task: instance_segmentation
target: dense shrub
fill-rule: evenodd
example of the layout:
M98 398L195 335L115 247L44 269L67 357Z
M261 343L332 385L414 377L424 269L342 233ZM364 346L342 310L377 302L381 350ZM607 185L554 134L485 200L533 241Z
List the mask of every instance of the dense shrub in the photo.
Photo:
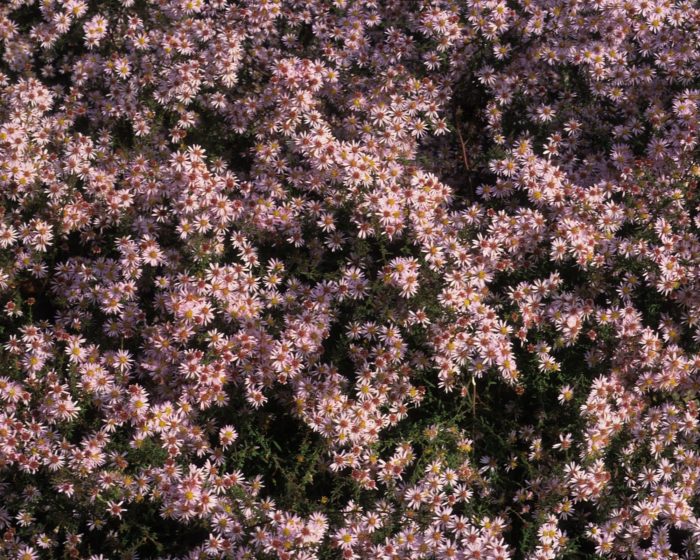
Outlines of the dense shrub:
M666 0L6 0L0 3L0 525L0 559L72 558L405 559L697 558L700 554L698 419L700 379L700 204L699 196L700 8L692 1Z

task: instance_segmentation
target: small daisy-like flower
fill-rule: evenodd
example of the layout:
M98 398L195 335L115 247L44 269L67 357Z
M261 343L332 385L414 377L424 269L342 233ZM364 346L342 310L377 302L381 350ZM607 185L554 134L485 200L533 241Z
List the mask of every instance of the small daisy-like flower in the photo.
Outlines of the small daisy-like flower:
M238 434L232 425L228 425L221 428L219 432L219 437L222 447L225 448L231 445L238 438Z
M106 502L106 510L108 514L117 518L121 519L123 512L127 510L122 507L123 501L116 502L111 500Z
M572 400L574 396L573 390L570 385L567 384L562 387L559 394L558 401L563 404Z

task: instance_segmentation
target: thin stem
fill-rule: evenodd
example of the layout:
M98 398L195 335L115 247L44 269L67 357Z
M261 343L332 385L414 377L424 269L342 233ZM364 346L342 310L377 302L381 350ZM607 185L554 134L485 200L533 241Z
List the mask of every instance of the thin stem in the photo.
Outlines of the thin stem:
M461 129L461 121L457 120L456 125L456 129L458 137L461 147L463 161L465 166L465 170L466 170L468 174L471 170L471 166L465 144L462 136ZM455 113L459 116L459 111Z

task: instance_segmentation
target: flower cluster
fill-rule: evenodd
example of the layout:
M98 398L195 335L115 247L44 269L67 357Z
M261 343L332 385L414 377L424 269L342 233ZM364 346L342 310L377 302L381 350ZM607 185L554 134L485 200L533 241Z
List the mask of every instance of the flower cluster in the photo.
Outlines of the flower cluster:
M692 558L700 555L700 142L700 8L688 0L514 0L164 0L154 1L8 0L0 9L0 557L24 560L43 558L326 558L542 560L589 554L610 558Z

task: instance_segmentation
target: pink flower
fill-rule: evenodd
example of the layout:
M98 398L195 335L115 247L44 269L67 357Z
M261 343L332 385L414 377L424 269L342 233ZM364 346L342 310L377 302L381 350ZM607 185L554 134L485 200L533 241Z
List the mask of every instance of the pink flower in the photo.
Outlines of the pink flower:
M106 510L108 514L117 518L121 519L123 512L127 510L122 507L123 501L115 502L110 500L106 502Z

